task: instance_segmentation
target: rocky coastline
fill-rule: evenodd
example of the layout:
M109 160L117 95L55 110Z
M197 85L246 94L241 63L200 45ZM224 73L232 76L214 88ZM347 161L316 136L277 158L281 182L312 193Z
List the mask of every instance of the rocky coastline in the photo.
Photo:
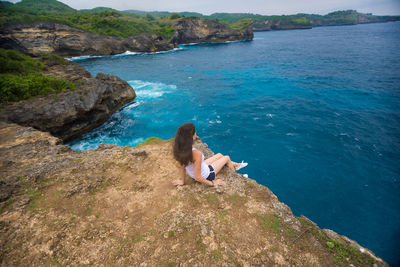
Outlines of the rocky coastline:
M53 53L65 57L114 55L123 53L127 51L136 52L146 52L167 51L175 48L180 44L199 42L220 42L240 40L249 40L253 39L253 31L251 25L242 30L233 30L229 28L224 24L211 20L199 18L184 18L177 21L173 26L176 30L175 34L170 39L166 39L160 35L155 34L151 35L145 34L125 38L109 36L105 36L87 32L64 25L53 22L39 22L31 24L19 24L7 26L0 29L0 48L10 49L14 49L33 56L38 56L42 53Z
M221 42L243 40L252 40L254 36L252 26L251 24L242 30L233 30L229 28L224 24L211 20L199 18L189 18L180 20L173 24L173 26L176 30L175 34L171 40L173 43L180 44L194 43L207 42Z

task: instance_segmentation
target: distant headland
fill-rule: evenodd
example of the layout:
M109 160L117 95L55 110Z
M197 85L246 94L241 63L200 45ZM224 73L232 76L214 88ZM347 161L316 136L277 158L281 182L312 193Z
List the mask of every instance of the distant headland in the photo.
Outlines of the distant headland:
M182 12L176 13L155 11L151 12L132 10L119 11L111 8L104 7L82 10L76 10L56 0L24 0L15 4L5 1L0 1L0 48L15 49L31 55L38 55L43 52L55 53L61 56L104 55L110 55L122 53L126 51L149 52L171 50L184 43L219 42L253 39L253 31L285 30L294 29L309 29L317 26L352 25L356 24L395 21L400 20L400 16L375 16L370 13L366 14L360 13L354 10L336 11L326 15L304 14L269 16L246 13L215 13L208 16L194 12Z

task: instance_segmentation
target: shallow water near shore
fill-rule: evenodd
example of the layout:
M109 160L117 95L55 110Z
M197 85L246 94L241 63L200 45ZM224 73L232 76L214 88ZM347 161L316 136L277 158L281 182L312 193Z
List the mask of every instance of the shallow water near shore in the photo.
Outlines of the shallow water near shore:
M76 150L94 149L102 142L122 145L135 145L152 136L168 139L173 137L178 126L189 121L195 123L199 135L215 153L229 154L233 160L249 162L249 166L240 171L271 189L281 201L290 206L295 215L304 214L323 228L328 228L357 241L393 266L400 265L400 170L400 22L334 27L321 27L308 30L257 32L253 41L216 44L185 45L171 52L154 54L129 54L110 57L79 59L79 63L94 75L100 72L116 75L125 80L136 90L137 98L114 114L107 123L67 145Z

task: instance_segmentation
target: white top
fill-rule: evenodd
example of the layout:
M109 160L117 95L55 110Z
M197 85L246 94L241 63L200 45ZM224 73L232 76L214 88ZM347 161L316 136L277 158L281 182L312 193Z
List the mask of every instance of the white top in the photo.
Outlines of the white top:
M210 170L208 166L209 165L206 165L204 161L204 156L202 152L201 170L201 176L206 179L210 174ZM194 179L194 163L190 162L185 168L188 175ZM194 148L192 148L192 150L197 150Z

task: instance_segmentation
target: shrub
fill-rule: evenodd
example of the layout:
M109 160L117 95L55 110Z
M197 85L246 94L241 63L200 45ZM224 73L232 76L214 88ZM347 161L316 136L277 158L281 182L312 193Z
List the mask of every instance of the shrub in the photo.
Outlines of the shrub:
M63 79L42 75L41 71L44 67L42 62L46 62L46 64L56 64L65 63L64 59L55 55L46 54L39 58L35 59L14 50L10 50L0 49L0 102L17 101L31 98L38 95L47 95L53 93L65 92L69 90L76 90L74 84Z

